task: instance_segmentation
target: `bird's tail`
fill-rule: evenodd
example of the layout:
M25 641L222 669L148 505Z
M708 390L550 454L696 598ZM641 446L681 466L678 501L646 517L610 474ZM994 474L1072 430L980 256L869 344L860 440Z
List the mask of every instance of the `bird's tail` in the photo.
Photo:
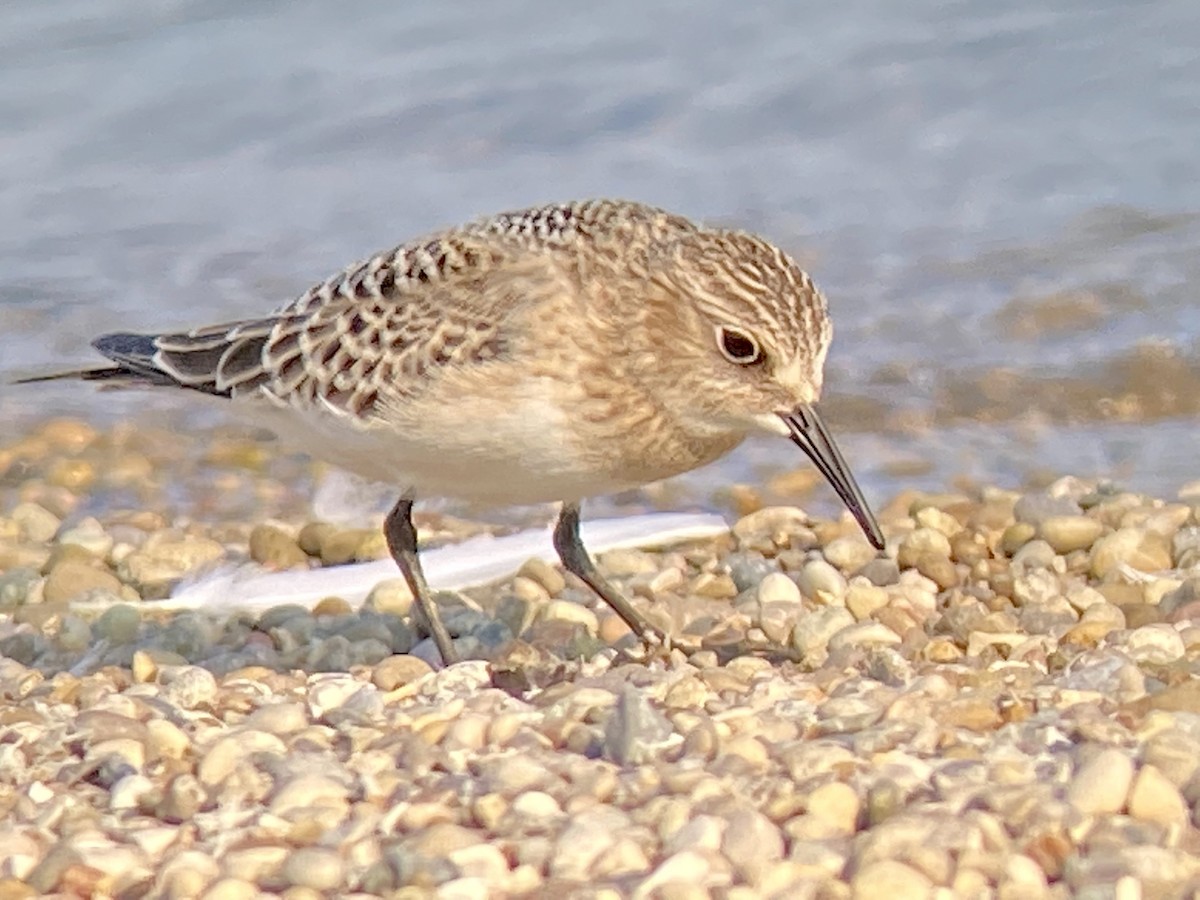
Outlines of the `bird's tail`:
M93 342L93 346L115 364L110 366L73 370L21 378L12 384L25 384L67 380L77 380L109 383L113 386L167 386L176 384L175 380L157 366L154 361L156 336L125 333L116 333L101 336Z

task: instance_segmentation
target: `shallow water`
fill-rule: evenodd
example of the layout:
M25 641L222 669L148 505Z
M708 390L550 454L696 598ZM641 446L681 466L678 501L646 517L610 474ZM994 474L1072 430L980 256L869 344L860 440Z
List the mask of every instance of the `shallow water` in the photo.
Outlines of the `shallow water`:
M1200 8L1191 2L1038 2L795 3L619 2L573 9L541 3L315 4L50 0L6 9L0 34L0 317L0 377L91 359L87 338L108 328L167 328L268 310L350 260L431 228L498 209L575 196L622 195L763 232L802 257L830 296L838 329L827 386L830 414L868 494L884 497L903 487L945 488L961 476L1018 486L1053 472L1107 475L1144 489L1169 492L1200 473L1190 452L1200 410L1197 281L1200 256ZM0 414L10 427L56 410L106 421L172 404L55 386L0 389ZM803 462L790 445L754 441L725 463L686 481L700 491Z

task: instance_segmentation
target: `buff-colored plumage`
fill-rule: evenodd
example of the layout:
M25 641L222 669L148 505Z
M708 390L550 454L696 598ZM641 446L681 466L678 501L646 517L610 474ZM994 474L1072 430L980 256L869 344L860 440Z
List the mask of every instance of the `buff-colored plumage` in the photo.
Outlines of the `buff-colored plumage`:
M742 232L707 228L661 210L631 202L600 200L547 206L495 216L412 241L349 267L268 316L176 334L104 336L95 345L117 365L82 376L176 386L229 397L308 451L370 478L397 483L409 498L430 494L506 503L563 501L577 513L579 500L681 473L713 461L756 432L792 437L832 480L877 544L882 541L853 480L815 413L831 331L825 299L791 258L770 243Z

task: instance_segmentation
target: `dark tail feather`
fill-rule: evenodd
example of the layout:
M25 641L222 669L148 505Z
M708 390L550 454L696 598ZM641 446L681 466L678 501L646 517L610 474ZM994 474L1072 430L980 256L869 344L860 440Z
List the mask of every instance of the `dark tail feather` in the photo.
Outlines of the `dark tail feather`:
M156 351L155 336L126 333L114 333L100 336L92 342L92 346L117 365L107 367L76 370L28 377L15 380L12 384L25 384L65 380L75 380L109 382L131 385L168 386L177 382L158 368L152 360Z

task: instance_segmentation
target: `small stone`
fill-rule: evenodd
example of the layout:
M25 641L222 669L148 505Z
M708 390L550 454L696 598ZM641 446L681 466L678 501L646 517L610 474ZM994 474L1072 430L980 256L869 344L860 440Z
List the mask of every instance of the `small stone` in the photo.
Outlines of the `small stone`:
M335 778L313 773L299 775L287 781L278 787L270 800L269 809L272 814L285 818L318 806L322 807L345 806L348 802L348 789Z
M599 555L598 566L607 574L612 577L630 577L638 575L654 574L659 571L659 565L656 557L644 551L631 549L615 549Z
M871 617L874 613L888 605L889 599L887 591L861 579L855 579L848 587L845 597L845 605L857 621L862 621Z
M173 723L164 719L151 719L146 725L148 740L148 747L154 758L182 759L191 746L191 740L185 732Z
M218 785L231 775L240 763L257 753L270 753L280 756L286 755L288 749L276 735L254 729L245 729L218 739L211 745L199 760L196 770L196 775L202 784L210 787Z
M895 860L880 860L863 865L854 875L850 885L852 900L877 900L883 896L891 900L927 900L933 896L933 882L928 876L909 865Z
M200 809L206 795L204 788L195 777L189 773L183 773L172 779L168 785L156 814L164 821L170 823L190 822Z
M1169 540L1160 534L1135 527L1122 528L1097 540L1091 548L1090 566L1091 574L1098 579L1103 579L1122 564L1144 572L1157 572L1170 569L1172 564Z
M793 507L765 507L748 514L737 521L732 528L733 535L741 541L755 543L764 537L777 546L787 546L792 533L806 531L810 518L803 510Z
M93 517L87 517L72 527L65 529L58 535L57 542L58 546L75 546L85 550L98 559L103 559L107 557L114 547L115 541L112 535L107 532L98 520Z
M226 552L221 544L211 539L194 535L181 535L168 531L152 533L143 545L135 550L122 560L118 566L118 574L125 580L143 587L146 592L152 591L165 596L169 586L189 572L222 558Z
M834 826L842 834L849 835L855 832L861 807L860 799L854 789L842 782L830 782L816 789L809 796L807 807L809 813L820 817Z
M801 594L814 599L841 600L845 593L847 584L846 579L834 566L824 560L816 559L805 564L798 575L796 584ZM760 603L761 601L761 584L760 586Z
M1093 815L1119 812L1123 807L1133 780L1134 765L1130 757L1120 750L1113 748L1108 748L1099 752L1077 771L1067 790L1067 800L1083 813Z
M930 528L940 532L948 538L952 538L962 530L962 525L954 516L934 506L925 506L915 511L913 516L918 526Z
M93 592L101 592L117 595L122 587L121 582L117 577L107 570L83 563L72 561L63 561L54 566L47 575L43 591L44 603L63 603Z
M269 704L259 707L245 721L246 727L277 735L291 734L300 731L310 723L303 704L296 702L270 702Z
M184 709L193 709L208 704L217 697L217 681L209 670L196 666L188 665L163 669L160 679L164 685L162 693L166 701Z
M133 642L137 637L141 624L141 618L137 608L127 604L117 604L105 610L96 621L93 627L93 633L97 639L106 639L117 645L123 645Z
M731 575L718 572L703 572L695 578L687 588L688 592L703 597L719 600L731 599L737 596L740 592L734 579ZM666 571L679 572L676 568ZM683 577L680 572L680 582L682 585Z
M0 607L10 608L28 604L40 604L44 599L44 580L37 569L30 567L16 567L0 573Z
M318 558L321 554L321 547L325 540L338 531L337 527L330 523L317 521L308 523L299 530L296 539L298 545L307 555Z
M284 569L309 565L309 556L301 548L295 538L281 528L267 524L260 524L253 529L249 537L249 550L251 558L257 562L272 569Z
M764 577L758 584L755 595L759 606L775 603L794 605L800 604L802 600L801 590L791 578L781 572L772 572Z
M345 876L345 865L341 857L336 851L320 847L304 847L289 853L283 864L281 874L288 883L322 892L332 891L341 885Z
M391 578L379 582L373 587L364 603L364 609L401 616L407 616L411 613L414 601L412 592L403 578Z
M730 554L725 561L730 577L734 584L735 594L755 588L768 574L779 571L779 564L774 560L768 560L758 553L739 551Z
M255 900L262 895L259 887L251 881L233 877L225 877L214 881L200 896L201 900ZM176 890L174 893L176 897L182 898L191 894L186 888L183 892Z
M823 549L823 555L828 562L839 569L842 573L848 575L858 571L877 557L878 553L873 547L860 537L854 536L846 536L832 539Z
M428 663L414 656L403 654L391 656L377 663L372 672L372 682L383 691L391 691L414 682L430 674L433 670Z
M1018 550L1012 554L1012 564L1011 568L1013 572L1053 568L1055 561L1058 557L1055 550L1047 541L1040 539L1035 539L1027 542Z
M147 777L138 773L131 773L118 780L111 788L109 802L109 808L114 811L137 809L141 798L151 793L155 788L154 783Z
M58 646L65 650L73 652L82 652L92 644L92 634L90 625L80 617L68 613L62 617L56 639Z
M1063 555L1079 550L1089 549L1101 535L1104 529L1102 522L1085 515L1055 515L1044 518L1038 529L1041 536L1058 554Z
M319 548L320 558L324 566L334 566L364 561L370 558L363 553L370 545L376 533L373 529L335 529L324 534Z
M921 557L928 555L943 557L948 561L951 554L950 542L944 534L931 528L916 528L903 538L899 546L896 559L901 568L914 568Z
M1184 827L1189 821L1189 808L1177 787L1155 766L1147 764L1142 766L1133 782L1128 799L1128 813L1135 818L1168 826Z
M762 813L753 808L741 808L728 817L728 824L722 839L722 851L742 876L752 884L757 884L784 855L784 840L780 829Z
M832 652L848 648L875 646L896 646L902 642L901 637L881 622L869 620L852 624L840 630L831 637L827 647Z
M1021 496L1016 502L1013 508L1013 518L1018 522L1023 522L1036 526L1050 516L1073 516L1081 513L1080 504L1068 496L1052 496L1046 493L1032 493Z
M552 819L562 815L562 809L556 800L549 794L542 791L527 791L517 796L510 807L511 811L517 815L530 819Z
M899 567L896 560L886 557L879 557L870 561L859 570L857 574L865 578L876 586L885 587L896 584L899 580L900 574Z
M599 622L596 613L581 604L566 600L551 600L544 608L542 616L545 620L575 623L583 625L589 634L597 634L599 630Z
M1182 788L1190 782L1200 767L1200 737L1174 729L1168 729L1155 735L1147 741L1143 754L1144 762L1155 767L1174 785Z
M51 512L38 504L29 502L23 502L16 505L10 514L10 518L16 523L27 540L37 543L46 543L51 541L61 525L61 520Z
M957 568L947 555L930 552L919 555L914 562L914 566L918 572L933 581L942 591L957 586L960 580Z
M801 617L794 628L791 637L791 646L802 654L803 658L815 664L820 664L828 655L828 646L832 636L845 628L856 624L853 615L845 608L833 606L819 608Z
M529 578L519 575L514 577L511 583L512 595L531 605L541 606L549 601L550 596L541 584Z
M1163 665L1171 663L1183 657L1186 651L1185 645L1178 631L1171 625L1165 623L1145 625L1130 632L1126 638L1125 645L1128 652L1137 662Z
M566 587L565 577L559 569L538 558L531 558L522 565L517 574L530 579L537 583L552 597L560 594Z
M1000 545L1001 552L1011 558L1026 544L1036 536L1037 528L1032 524L1024 522L1017 522L1007 527L1001 536Z
M629 685L619 695L604 729L604 744L606 756L620 765L636 765L651 761L656 757L659 745L672 733L671 725L660 712L653 707L641 692Z

